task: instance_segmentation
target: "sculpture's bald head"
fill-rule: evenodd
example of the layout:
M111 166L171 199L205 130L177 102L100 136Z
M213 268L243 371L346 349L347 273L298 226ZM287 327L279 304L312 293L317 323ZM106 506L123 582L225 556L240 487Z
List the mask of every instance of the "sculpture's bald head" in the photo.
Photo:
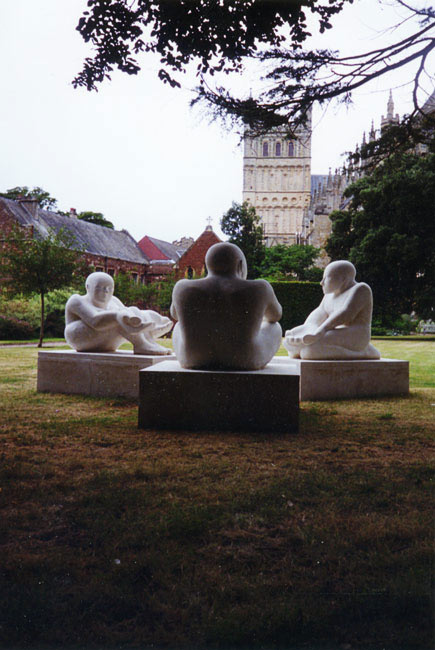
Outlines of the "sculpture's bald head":
M245 256L239 247L231 243L225 242L214 244L208 251L206 255L205 262L210 275L238 276L245 279L247 275L247 265Z
M325 293L336 292L340 292L345 290L355 282L356 270L354 266L351 262L343 260L339 260L330 263L326 266L321 284Z
M113 295L114 287L114 283L113 279L109 274L102 272L94 272L87 277L85 285L87 292L94 304L105 305L107 304Z

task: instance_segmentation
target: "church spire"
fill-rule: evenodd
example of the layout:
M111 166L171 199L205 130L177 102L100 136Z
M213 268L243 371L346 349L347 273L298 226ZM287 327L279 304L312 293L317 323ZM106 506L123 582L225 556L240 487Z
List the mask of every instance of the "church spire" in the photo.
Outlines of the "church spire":
M386 127L396 124L399 124L400 119L398 114L394 115L394 103L391 89L390 88L389 98L387 104L387 113L386 117L382 116L381 121L381 131Z
M394 103L392 94L392 90L390 88L389 100L388 98L387 109L387 119L389 122L393 121L394 115Z

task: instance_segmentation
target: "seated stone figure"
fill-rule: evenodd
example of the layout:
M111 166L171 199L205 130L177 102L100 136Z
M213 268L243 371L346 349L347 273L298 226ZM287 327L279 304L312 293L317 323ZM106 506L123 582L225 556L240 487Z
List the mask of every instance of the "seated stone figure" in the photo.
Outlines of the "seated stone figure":
M321 285L325 294L320 306L310 314L303 325L294 328L286 332L284 344L290 357L315 360L374 359L380 359L380 352L370 343L372 308L373 304L371 288L366 284L355 280L356 269L349 261L336 261L329 264L325 269Z
M181 280L175 285L172 296L171 315L179 321L175 326L173 334L174 351L182 367L194 369L212 369L255 370L264 367L278 350L282 339L282 329L277 321L281 318L282 310L270 284L263 280L247 280L247 268L245 256L238 247L230 243L217 243L208 250L205 260L208 271L207 278L195 280Z
M172 324L172 320L151 310L140 310L135 307L125 307L119 299L113 296L114 284L112 277L104 272L94 272L89 275L86 281L86 295L73 294L67 301L65 312L65 339L72 348L80 352L115 352L120 344L129 340L133 345L134 354L155 355L168 355L172 351L158 344L155 339L170 331Z

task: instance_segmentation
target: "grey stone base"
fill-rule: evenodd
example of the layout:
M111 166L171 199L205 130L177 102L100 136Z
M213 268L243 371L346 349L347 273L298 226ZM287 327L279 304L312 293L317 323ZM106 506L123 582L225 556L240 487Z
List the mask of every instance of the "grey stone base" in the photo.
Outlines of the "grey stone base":
M177 361L165 361L157 365L140 371L139 416L139 428L196 431L217 431L280 433L297 432L299 419L299 377L294 368L279 364L270 363L266 368L258 371L207 371L183 369Z
M344 399L401 395L409 394L409 362L395 359L322 361L300 360L284 357L275 357L272 362L293 367L300 376L300 401L307 401Z
M168 359L175 359L175 355L161 356L135 355L130 351L118 351L114 353L99 353L77 352L73 350L38 351L37 391L44 392L89 395L101 397L125 397L137 400L139 391L139 370Z

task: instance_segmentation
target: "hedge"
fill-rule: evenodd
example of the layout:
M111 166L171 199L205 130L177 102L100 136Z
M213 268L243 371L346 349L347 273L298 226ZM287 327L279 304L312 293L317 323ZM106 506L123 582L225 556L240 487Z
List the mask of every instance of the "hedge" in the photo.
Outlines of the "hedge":
M283 315L280 322L283 329L283 334L287 330L303 323L307 317L320 303L323 297L323 292L319 283L298 281L290 282L286 282L270 281L275 293L283 309Z

